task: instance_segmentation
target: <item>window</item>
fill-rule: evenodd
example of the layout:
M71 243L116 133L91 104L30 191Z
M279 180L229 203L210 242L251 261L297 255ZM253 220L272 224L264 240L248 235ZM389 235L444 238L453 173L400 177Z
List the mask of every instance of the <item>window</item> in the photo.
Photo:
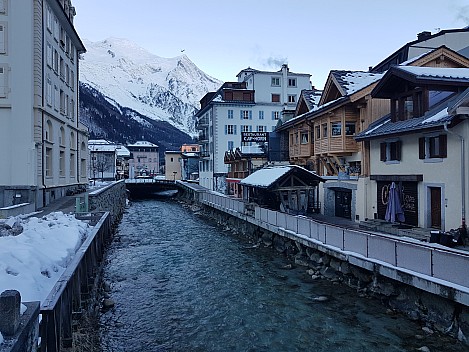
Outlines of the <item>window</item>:
M280 112L278 111L273 111L272 114L272 120L278 120L280 116Z
M225 134L230 135L236 135L236 131L237 127L236 125L225 125Z
M46 98L47 104L48 106L52 106L52 82L50 78L51 77L47 77L46 94Z
M291 87L296 87L296 78L289 78L288 81L288 86Z
M317 139L320 139L321 137L320 130L320 126L318 125L316 126L315 127L315 134Z
M322 124L322 128L323 132L322 134L323 138L327 138L328 137L327 132L327 124Z
M443 135L432 136L424 137L419 138L419 159L433 159L438 158L438 159L447 157L447 136L443 134Z
M262 120L264 119L264 111L259 111L259 119Z
M75 78L73 70L70 69L70 87L72 91L74 90L75 86Z
M75 104L73 99L70 99L70 117L73 122L75 119Z
M278 77L272 77L271 80L271 86L274 86L279 87L280 85L280 78Z
M60 34L60 25L58 19L57 19L54 14L54 39L58 42Z
M250 110L240 110L240 118L245 120L248 119L252 119L252 111Z
M70 153L70 177L74 177L75 175L75 155L74 153Z
M65 151L63 151L61 150L59 154L59 172L60 176L65 176Z
M45 131L45 140L51 142L53 141L53 128L52 123L49 119L47 122L47 125Z
M69 109L70 101L69 96L67 93L65 96L64 111L64 115L68 117L69 115Z
M65 144L65 131L63 127L60 128L59 140L59 144L60 146L64 146Z
M301 132L301 144L307 144L308 142L308 132Z
M66 82L67 86L70 86L70 72L68 64L66 64L65 67L65 74Z
M72 149L76 149L76 144L74 132L72 131L70 135L70 148Z
M46 59L48 67L52 68L53 66L53 51L51 43L47 42L47 49L46 56L47 54L47 59Z
M259 125L257 127L257 132L266 132L267 130L267 126Z
M280 102L280 94L272 94L271 97L271 101L274 102Z
M46 167L45 171L46 177L51 177L52 175L52 148L48 147L46 147L46 152L45 159L46 157L45 163Z
M228 141L228 150L230 151L234 149L234 142L232 141Z
M58 75L59 63L59 56L57 50L54 49L53 56L53 66L54 70Z
M334 136L341 136L342 132L342 123L340 122L335 122L331 123L331 135Z
M241 131L244 132L251 132L252 130L252 126L248 125L242 125L241 127Z
M0 13L1 13L5 14L7 11L7 0L0 0ZM48 10L49 11L50 11L49 7Z
M228 119L233 119L233 110L228 110Z
M296 103L296 95L288 95L288 102L291 103Z
M345 133L347 136L351 136L355 134L356 130L356 126L355 122L346 122L345 125Z
M6 23L2 23L4 22L0 23L0 53L4 54L6 53L7 43L7 30Z
M63 90L60 90L60 112L63 114L65 114L65 94Z
M392 141L388 142L384 142L380 144L380 160L386 162L400 161L401 159L401 141Z
M59 111L60 97L59 89L58 88L56 84L54 87L54 109L57 111Z
M60 55L60 77L64 82L65 78L65 65L64 60Z

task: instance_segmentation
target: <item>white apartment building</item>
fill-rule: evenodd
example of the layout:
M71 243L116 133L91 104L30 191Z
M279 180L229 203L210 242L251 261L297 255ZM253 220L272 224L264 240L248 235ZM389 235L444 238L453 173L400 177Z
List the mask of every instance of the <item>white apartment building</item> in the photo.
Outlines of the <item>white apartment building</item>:
M62 196L69 190L85 186L87 182L86 164L88 152L86 127L78 122L78 66L79 56L85 49L73 25L75 10L70 0L48 0L38 1L0 0L0 201L0 208L29 202L37 209Z
M298 99L303 89L311 89L310 74L292 73L285 63L280 70L275 72L261 71L250 68L242 70L237 76L238 82L226 82L215 92L209 92L200 100L201 108L196 115L200 149L199 176L199 184L209 189L224 192L226 187L225 181L228 169L224 162L224 156L225 152L242 146L241 139L241 132L270 132L274 130L283 113L289 110L294 110Z
M131 155L129 161L129 177L132 178L139 176L154 176L158 174L160 165L159 160L159 147L156 145L148 141L138 141L133 144L127 145L127 149L130 151Z

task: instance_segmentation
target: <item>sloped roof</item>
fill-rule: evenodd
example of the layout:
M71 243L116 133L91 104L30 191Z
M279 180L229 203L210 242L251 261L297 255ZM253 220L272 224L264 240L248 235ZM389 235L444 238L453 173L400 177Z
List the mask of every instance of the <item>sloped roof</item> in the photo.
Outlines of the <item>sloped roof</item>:
M312 89L314 90L302 90L301 93L307 106L310 111L318 107L322 92L322 90Z
M339 85L342 91L343 95L350 95L364 88L381 79L384 74L380 73L374 73L362 71L356 71L332 70L331 74Z
M324 182L324 180L319 176L317 174L307 170L302 167L295 165L289 165L285 166L281 166L267 167L256 171L247 177L241 180L240 185L261 188L269 188L273 186L276 182L286 177L290 174L294 172L300 173L311 180L313 180L316 182Z
M463 93L457 94L437 105L429 111L424 116L417 118L412 118L407 120L392 122L390 114L386 115L374 122L366 129L355 136L355 140L360 141L382 137L415 132L421 130L438 128L442 128L446 124L450 124L458 117L449 113L448 110L451 110L456 102L460 101L463 94L467 94L467 90Z

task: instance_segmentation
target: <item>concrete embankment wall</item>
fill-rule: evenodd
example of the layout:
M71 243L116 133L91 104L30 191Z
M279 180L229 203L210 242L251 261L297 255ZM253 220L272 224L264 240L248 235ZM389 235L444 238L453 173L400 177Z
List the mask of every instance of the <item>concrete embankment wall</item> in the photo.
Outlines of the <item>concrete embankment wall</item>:
M453 285L438 279L427 278L420 274L394 267L386 263L366 258L357 253L349 253L340 249L342 244L328 245L326 240L321 242L286 229L290 227L285 223L283 227L275 226L268 222L259 221L254 214L254 210L245 204L218 196L220 205L204 201L203 192L182 192L181 194L197 207L201 208L204 215L211 218L226 228L249 237L260 244L271 247L288 256L297 264L305 266L313 279L323 278L346 284L357 289L357 294L378 297L389 309L389 315L398 312L406 314L411 319L420 321L429 328L449 334L467 343L465 336L469 336L469 310L466 300L467 288L457 285Z

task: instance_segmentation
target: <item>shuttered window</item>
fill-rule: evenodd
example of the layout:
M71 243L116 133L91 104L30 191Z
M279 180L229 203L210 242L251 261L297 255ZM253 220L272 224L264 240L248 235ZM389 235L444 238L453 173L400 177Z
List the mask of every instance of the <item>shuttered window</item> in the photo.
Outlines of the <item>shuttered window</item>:
M445 134L436 136L424 137L419 138L419 159L426 159L443 158L447 158L447 135Z
M392 142L386 142L380 143L380 160L384 162L395 161L400 161L401 159L401 141L394 141Z
M1 66L0 67L0 98L5 98L7 97L7 93L9 89L8 87L7 66L5 65Z

